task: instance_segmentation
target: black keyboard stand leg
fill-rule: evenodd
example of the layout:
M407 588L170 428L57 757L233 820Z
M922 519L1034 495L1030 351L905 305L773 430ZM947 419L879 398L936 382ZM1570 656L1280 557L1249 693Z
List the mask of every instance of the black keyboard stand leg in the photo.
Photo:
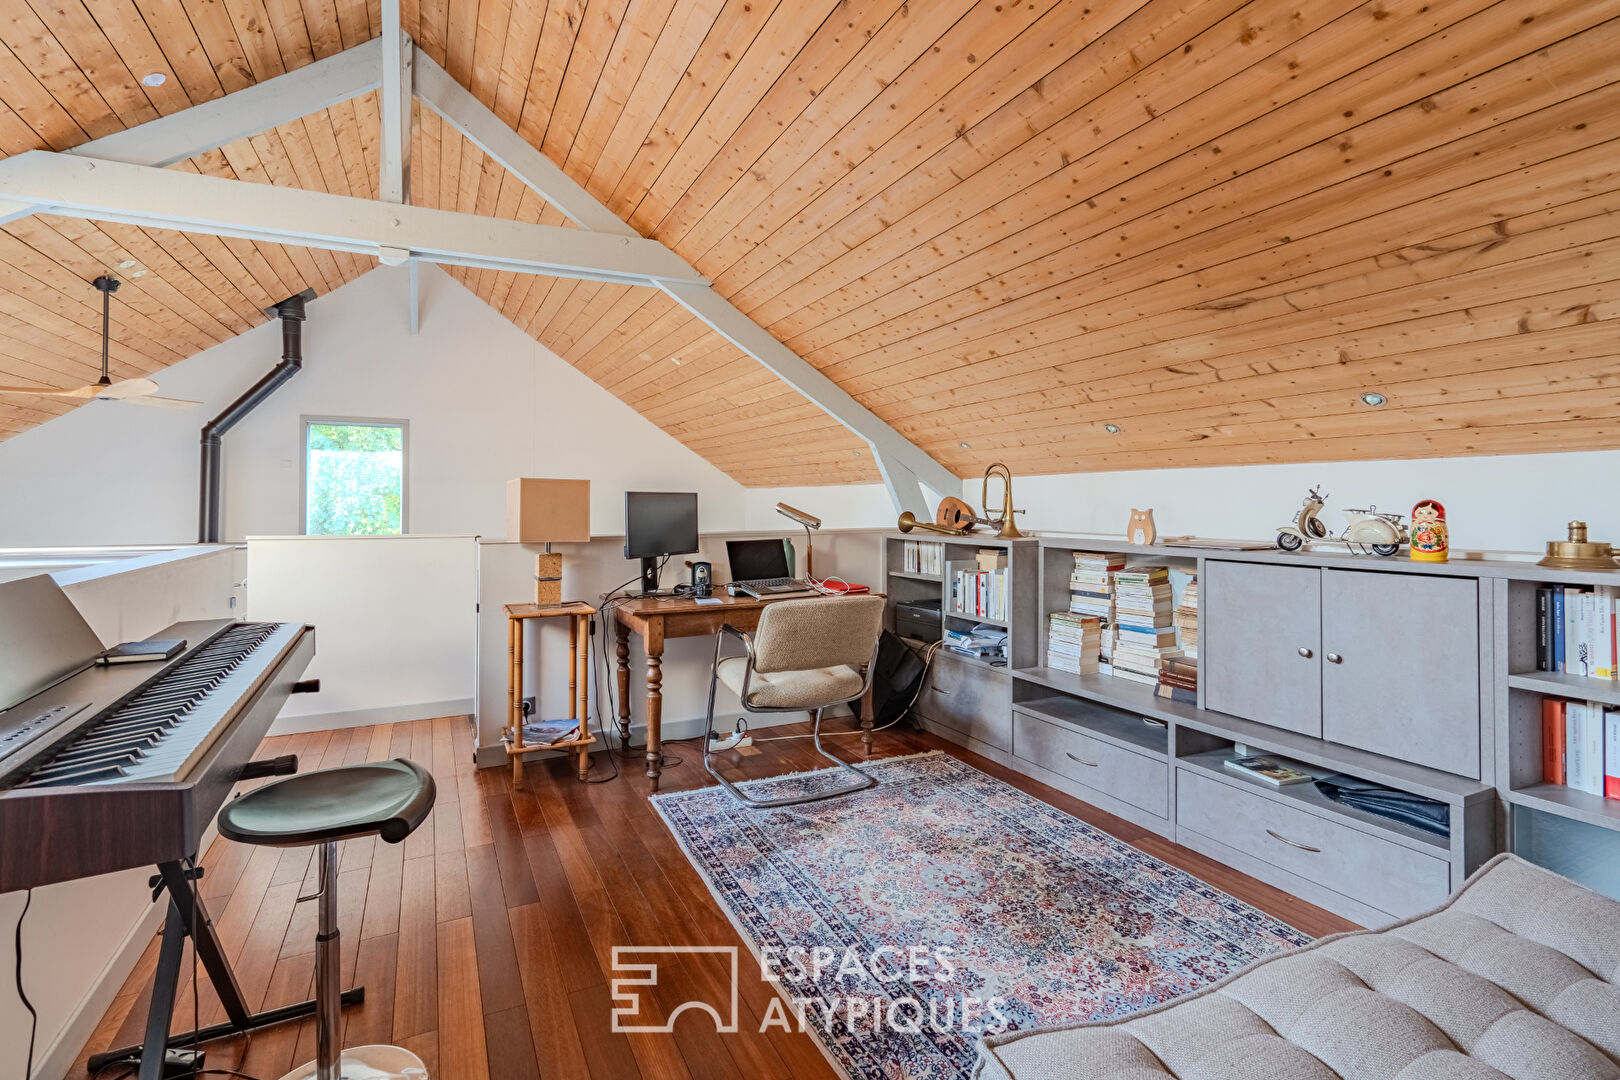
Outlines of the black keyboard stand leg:
M86 1066L92 1076L115 1062L139 1063L138 1080L162 1080L166 1048L202 1043L313 1015L316 1004L313 999L252 1014L248 1009L232 969L192 878L178 861L158 865L169 901L143 1043L90 1056ZM206 970L229 1020L197 1031L169 1036L184 954L184 940L193 935L198 958ZM342 1006L358 1004L364 1001L364 987L357 986L341 993Z

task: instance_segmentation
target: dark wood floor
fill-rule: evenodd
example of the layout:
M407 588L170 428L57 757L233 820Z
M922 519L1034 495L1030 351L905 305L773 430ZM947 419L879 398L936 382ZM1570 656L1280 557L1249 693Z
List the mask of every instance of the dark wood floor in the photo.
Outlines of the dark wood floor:
M807 1035L757 1031L771 991L759 980L743 979L741 1034L717 1036L708 1017L685 1016L670 1036L611 1034L608 974L614 944L742 944L736 933L647 801L648 783L633 762L622 762L619 780L584 786L563 760L530 764L524 790L513 790L508 769L473 769L471 728L465 717L269 738L259 756L296 753L305 769L404 755L430 766L439 786L438 806L427 823L400 846L367 839L343 845L339 882L345 985L364 983L366 1002L345 1012L344 1045L396 1042L422 1055L436 1080L474 1080L811 1077L832 1080L835 1074ZM206 854L203 892L251 1006L260 1009L309 997L311 993L315 906L294 901L314 886L312 849L251 848L218 840ZM1313 934L1347 929L1346 921L931 736L896 729L876 735L875 757L941 748ZM313 1027L305 1021L210 1045L208 1064L271 1080L313 1055ZM155 939L92 1037L88 1053L138 1041L157 945ZM678 1002L721 983L726 971L716 956L662 971L658 993ZM760 776L817 766L806 739L761 744L760 753L740 760L743 773ZM706 782L693 743L674 743L668 749L685 760L664 773L665 791ZM204 1025L225 1019L204 980L197 1010ZM187 985L177 1008L177 1030L190 1030L194 1003ZM592 778L609 771L604 755L596 755ZM858 738L832 740L858 754Z

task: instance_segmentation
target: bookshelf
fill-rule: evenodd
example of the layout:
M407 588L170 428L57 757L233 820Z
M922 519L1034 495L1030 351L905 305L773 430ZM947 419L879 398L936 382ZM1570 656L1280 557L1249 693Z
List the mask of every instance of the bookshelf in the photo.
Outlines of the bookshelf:
M1529 559L1472 557L1460 552L1446 565L1308 551L1293 553L1131 545L1119 537L1042 536L1009 550L1015 599L1008 613L1010 663L1003 668L956 656L935 665L944 696L918 707L928 727L1012 769L1356 921L1371 924L1411 914L1418 899L1444 894L1497 851L1510 850L1620 897L1620 802L1542 780L1540 703L1548 695L1620 708L1620 682L1535 670L1537 586L1620 584L1620 572L1544 569ZM1199 688L1196 702L1159 698L1154 686L1110 675L1077 675L1048 665L1047 615L1069 607L1068 579L1075 551L1124 554L1130 564L1167 566L1176 604L1189 577L1199 577ZM1449 807L1451 835L1440 836L1330 801L1315 790L1274 789L1234 774L1220 764L1239 747L1292 760L1317 776L1337 772L1438 801ZM1274 648L1279 672L1319 670L1318 715L1297 724L1209 707L1212 664L1242 665L1233 633L1251 647ZM1320 582L1318 642L1282 641L1271 620L1211 601L1211 590L1223 580L1228 591L1259 576L1285 582L1280 601L1293 609L1299 582ZM1403 610L1456 600L1446 613L1461 626L1444 661L1424 658L1405 672L1378 670L1372 683L1346 681L1376 645L1385 655L1417 651ZM1287 837L1286 822L1328 839L1317 873L1309 861L1243 825L1258 822ZM892 597L946 598L946 580L909 573L891 553L887 580ZM947 562L1000 542L942 538ZM1456 699L1462 687L1466 704L1441 718L1433 702ZM1342 666L1326 657L1346 640L1355 645ZM974 622L940 610L940 628ZM1364 868L1360 875L1340 872L1351 862ZM1445 678L1434 678L1434 663L1446 664ZM1363 726L1343 727L1346 713ZM1229 647L1212 648L1212 633Z
M1509 810L1509 828L1515 849L1522 844L1533 849L1537 860L1613 895L1620 887L1620 800L1546 781L1543 771L1542 701L1550 697L1620 709L1620 681L1537 669L1538 620L1536 594L1543 585L1613 584L1618 574L1594 571L1571 580L1568 571L1547 578L1529 577L1496 583L1502 609L1497 636L1503 647L1506 673L1502 681L1496 739L1505 751L1498 758L1497 786ZM1535 838L1556 833L1557 843L1536 843Z

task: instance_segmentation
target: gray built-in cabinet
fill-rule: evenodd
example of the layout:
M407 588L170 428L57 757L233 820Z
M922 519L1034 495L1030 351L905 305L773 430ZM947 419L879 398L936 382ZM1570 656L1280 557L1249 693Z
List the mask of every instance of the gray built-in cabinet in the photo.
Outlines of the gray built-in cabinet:
M1107 537L1046 537L1021 541L949 540L950 558L967 557L978 546L1004 547L1010 555L1012 660L1005 668L940 653L914 710L928 728L991 759L1355 921L1375 925L1435 904L1499 849L1513 849L1614 895L1620 891L1620 802L1540 782L1540 702L1548 694L1620 705L1620 683L1534 672L1534 593L1539 584L1620 584L1620 571L1570 572L1537 567L1533 559L1456 559L1447 565L1326 553L1140 547ZM1106 675L1079 676L1045 666L1047 615L1068 608L1068 574L1076 551L1124 552L1133 565L1168 565L1178 593L1194 574L1200 580L1200 699L1196 705L1158 698L1153 687ZM1425 796L1450 808L1451 833L1443 837L1331 802L1312 783L1272 789L1223 768L1237 747L1291 759L1319 777L1338 772ZM901 544L915 536L888 538L886 585L891 599L940 594L940 579L903 573Z
M1467 578L1207 560L1203 564L1201 625L1206 670L1201 672L1206 708L1475 779L1480 779L1481 685L1479 582Z

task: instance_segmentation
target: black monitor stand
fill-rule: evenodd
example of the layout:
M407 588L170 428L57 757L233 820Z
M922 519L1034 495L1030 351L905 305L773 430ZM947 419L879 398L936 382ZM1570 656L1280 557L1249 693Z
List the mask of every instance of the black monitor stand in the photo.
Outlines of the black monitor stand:
M656 557L642 557L641 562L641 594L650 595L657 593L659 589L659 567L661 560Z

